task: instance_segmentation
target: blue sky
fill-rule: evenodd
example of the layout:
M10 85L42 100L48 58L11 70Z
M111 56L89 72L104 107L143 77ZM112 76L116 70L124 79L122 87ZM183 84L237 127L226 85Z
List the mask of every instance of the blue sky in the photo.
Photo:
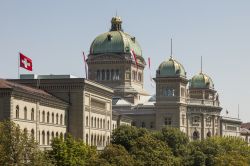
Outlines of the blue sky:
M155 71L161 62L170 56L170 38L173 38L173 48L174 58L183 64L189 78L200 71L200 56L203 56L203 71L213 78L216 89L220 95L221 104L223 108L222 115L227 108L230 116L237 117L237 111L238 103L240 106L240 118L245 122L250 120L250 113L248 105L250 94L249 86L250 78L250 1L246 0L237 1L233 0L222 0L218 1L214 0L207 1L193 0L186 1L182 0L168 1L122 0L108 0L104 1L96 0L87 1L51 0L36 1L28 0L0 0L0 47L1 53L0 78L17 78L17 62L18 52L21 52L33 59L34 73L39 74L72 74L80 77L84 77L84 68L82 60L82 51L88 52L91 43L96 36L109 30L111 17L114 16L117 10L118 15L122 17L124 31L136 37L142 48L144 58L151 57L152 71L155 75ZM149 85L149 70L145 69L145 88L152 94L155 90ZM28 72L21 70L23 74Z

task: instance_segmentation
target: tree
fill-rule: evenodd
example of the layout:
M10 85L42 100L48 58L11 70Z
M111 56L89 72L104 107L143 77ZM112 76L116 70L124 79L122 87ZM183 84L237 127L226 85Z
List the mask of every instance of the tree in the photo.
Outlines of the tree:
M28 165L37 166L50 165L50 163L48 159L47 161L45 154L41 151L39 149L38 145L35 141L33 137L29 136L28 132L23 132L14 122L8 121L3 121L5 122L0 122L0 165Z
M112 138L111 143L114 144L121 145L126 148L127 151L129 152L132 146L131 147L131 142L139 137L149 133L146 129L142 128L138 128L131 126L123 125L114 130L113 135L112 133Z
M124 147L120 145L111 144L107 146L106 146L103 152L101 152L100 157L102 159L106 160L110 165L115 166L117 165L122 166L133 166L135 163L134 159L133 159ZM103 163L102 163L99 165L103 165Z
M216 165L221 166L225 165L230 166L230 165L235 166L242 165L242 166L246 165L250 165L250 148L247 144L247 143L243 141L239 138L221 137L213 137L201 141L197 141L191 142L189 147L191 151L189 158L193 160L193 164L191 163L188 165L194 165L194 163L200 159L200 156L204 155L205 161L205 165L208 166Z
M175 128L166 127L162 129L161 132L158 132L154 134L155 137L160 140L164 141L172 150L174 155L178 157L183 156L185 156L187 153L187 146L189 142L189 140L185 133L181 132L180 130Z
M136 165L143 165L141 166L148 165L159 165L170 166L177 165L181 164L179 162L173 155L170 148L162 141L156 139L156 138L149 134L146 134L132 141L131 146L132 146L130 154L133 156L136 161Z
M64 141L62 138L54 138L51 145L53 150L49 151L49 155L55 165L60 166L77 166L88 165L88 164L92 159L92 158L96 156L96 150L85 144L84 143L83 141L79 139L79 140L74 139L71 135L68 135Z

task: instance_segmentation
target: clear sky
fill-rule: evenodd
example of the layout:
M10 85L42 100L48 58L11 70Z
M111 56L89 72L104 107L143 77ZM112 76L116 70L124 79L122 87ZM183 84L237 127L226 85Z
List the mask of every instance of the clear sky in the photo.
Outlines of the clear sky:
M84 77L84 67L82 59L82 51L89 52L89 48L91 43L96 36L109 30L111 17L115 15L116 11L123 20L123 27L124 31L136 37L142 48L145 59L151 56L152 72L155 76L155 71L161 62L170 56L170 38L173 38L173 48L174 58L183 64L189 78L200 71L200 57L203 56L203 71L209 75L214 81L216 90L219 92L222 108L223 106L222 115L227 108L229 112L228 116L237 117L238 103L240 106L240 118L245 122L250 120L250 112L248 104L250 99L250 1L248 0L211 0L207 1L195 0L175 0L171 1L165 0L160 1L132 0L92 0L88 1L80 0L44 0L40 1L26 0L0 0L0 56L1 60L0 71L0 78L17 78L17 68L18 52L22 52L33 60L34 74L72 74L80 77ZM149 83L149 70L145 69L145 87L151 94L155 93L155 89L152 88ZM21 74L29 73L21 69Z

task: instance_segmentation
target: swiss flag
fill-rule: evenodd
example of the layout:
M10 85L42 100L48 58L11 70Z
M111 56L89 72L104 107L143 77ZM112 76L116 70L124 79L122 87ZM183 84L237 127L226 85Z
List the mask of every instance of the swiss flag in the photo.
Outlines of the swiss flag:
M135 50L131 50L130 52L133 57L136 64L137 70L138 68L138 63L136 55L134 51Z
M32 60L26 56L21 53L19 53L20 55L20 67L21 67L27 70L32 71Z

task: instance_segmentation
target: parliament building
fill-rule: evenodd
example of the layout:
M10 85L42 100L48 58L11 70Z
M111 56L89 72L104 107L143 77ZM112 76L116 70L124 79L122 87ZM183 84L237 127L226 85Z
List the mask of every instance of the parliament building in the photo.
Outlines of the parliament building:
M76 78L69 75L21 75L21 79L0 80L0 120L9 119L20 125L20 127L34 136L42 148L50 148L51 138L59 136L64 137L67 132L71 133L75 137L80 138L90 145L94 145L101 149L109 143L111 138L112 130L122 124L145 128L152 130L159 130L166 126L178 128L183 132L192 140L203 139L213 136L240 136L240 129L241 121L236 118L223 117L220 115L222 108L220 105L219 96L214 86L213 80L202 70L191 78L188 78L184 67L181 63L170 55L169 58L161 63L155 73L154 79L156 86L155 94L151 95L144 89L144 70L146 63L140 46L135 37L124 32L122 28L122 19L117 16L112 18L110 30L96 37L90 45L90 51L87 59L88 69L88 79ZM131 50L136 54L136 60L131 54Z

